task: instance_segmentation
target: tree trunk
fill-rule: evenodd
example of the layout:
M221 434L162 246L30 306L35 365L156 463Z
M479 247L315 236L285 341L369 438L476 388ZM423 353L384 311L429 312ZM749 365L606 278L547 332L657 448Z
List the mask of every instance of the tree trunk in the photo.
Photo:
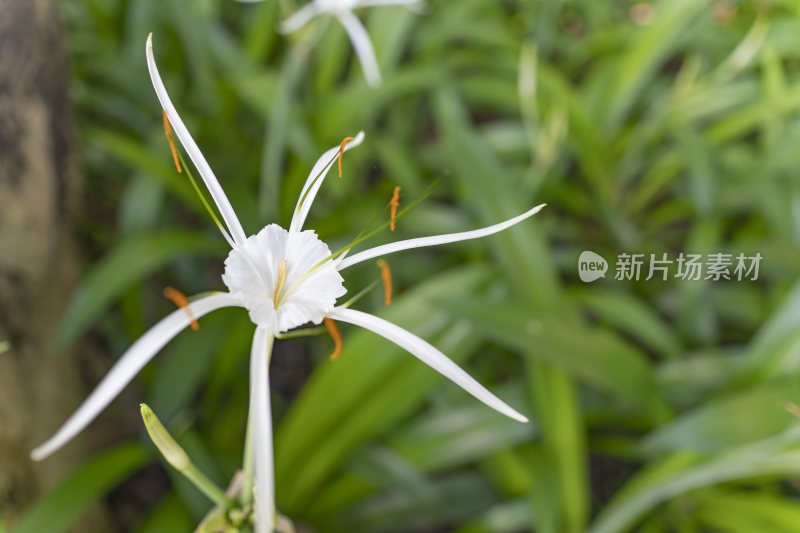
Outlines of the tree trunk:
M28 456L32 447L50 435L84 396L76 354L52 349L52 337L77 280L77 258L71 232L76 211L78 180L68 88L67 60L57 10L53 0L0 0L0 341L10 341L11 349L0 355L0 519L11 520L35 498L80 462L81 446L71 446L41 463L33 463ZM81 531L109 531L99 523L100 514L95 511Z

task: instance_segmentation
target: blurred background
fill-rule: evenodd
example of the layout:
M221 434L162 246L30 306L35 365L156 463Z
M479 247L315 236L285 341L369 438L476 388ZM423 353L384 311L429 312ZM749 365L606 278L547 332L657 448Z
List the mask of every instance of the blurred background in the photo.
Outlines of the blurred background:
M249 235L272 221L286 227L303 182L319 153L363 129L366 143L344 155L344 177L325 182L307 223L336 250L380 216L397 184L407 206L438 180L432 194L365 247L404 238L472 229L509 218L545 201L545 210L513 229L482 240L390 255L396 297L388 309L378 288L355 306L391 320L433 343L532 421L525 426L495 413L395 346L368 332L343 325L345 352L332 364L328 336L278 341L272 363L278 507L305 532L612 533L625 532L800 532L800 438L794 402L800 402L800 176L800 5L792 0L667 0L646 2L579 0L431 1L422 14L395 5L356 10L373 42L385 83L370 89L342 26L325 16L289 37L276 32L280 23L301 5L290 0L245 4L224 0L1 0L0 35L0 344L0 491L0 532L192 532L211 504L163 462L146 437L137 403L147 402L206 473L224 487L241 464L247 407L248 357L253 328L244 310L219 310L169 344L80 439L41 464L30 463L28 452L56 429L135 339L175 307L160 294L168 284L188 294L223 288L220 277L227 247L186 179L174 169L145 62L145 38L153 31L156 61L173 101L220 180ZM614 279L619 253L676 257L681 253L762 255L757 280L688 281L678 278ZM611 263L605 278L586 284L578 278L578 256L593 250ZM346 286L353 295L380 276L370 261L346 273Z

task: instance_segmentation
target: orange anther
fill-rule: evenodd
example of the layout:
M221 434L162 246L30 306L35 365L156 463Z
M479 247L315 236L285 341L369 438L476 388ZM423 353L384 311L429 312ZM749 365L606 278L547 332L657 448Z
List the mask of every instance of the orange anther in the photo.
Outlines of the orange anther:
M384 287L385 293L385 305L391 305L392 287L392 280L390 267L386 261L382 259L378 259L377 264L381 270L381 276Z
M399 207L400 187L396 186L394 189L392 197L389 204L390 206L390 231L394 231L396 224L397 211Z
M347 142L354 140L354 137L345 137L340 144L339 150L338 161L338 175L341 179L342 175L342 159L343 155Z
M181 167L178 152L173 139L173 132L166 110L162 110L164 132L169 144L174 163L178 172L181 173Z
M335 348L333 352L330 356L330 361L336 361L342 353L343 345L341 334L335 321L326 317L323 320L325 326L335 344Z
M187 298L183 293L176 289L168 286L164 288L163 295L174 303L178 307L183 309L189 318L191 328L195 331L199 330L199 324L193 315L189 306L189 302Z

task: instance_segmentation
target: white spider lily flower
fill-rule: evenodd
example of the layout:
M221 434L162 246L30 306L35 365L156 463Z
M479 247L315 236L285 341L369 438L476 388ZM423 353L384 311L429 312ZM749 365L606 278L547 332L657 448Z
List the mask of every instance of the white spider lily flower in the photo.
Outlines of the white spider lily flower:
M345 29L362 67L367 82L373 87L379 85L382 80L375 53L368 34L362 23L353 13L353 9L363 7L394 5L404 5L409 6L421 4L421 0L312 0L292 15L281 24L281 32L290 34L304 26L314 18L321 15L330 15L335 17Z
M146 47L147 62L157 96L183 146L196 166L223 217L226 228L219 228L231 246L221 280L229 290L196 297L184 308L171 313L133 343L95 389L50 440L33 450L32 457L37 460L47 457L71 440L95 418L160 350L168 342L195 320L216 309L237 306L245 308L256 326L251 355L250 398L250 419L253 425L257 522L256 533L266 533L275 524L272 434L269 386L269 361L274 337L309 322L320 324L326 317L366 328L397 344L490 407L518 421L527 422L527 418L510 407L481 385L439 350L410 332L375 316L336 305L336 300L346 292L340 272L360 262L398 251L472 239L497 233L537 213L541 205L505 222L473 231L405 240L384 245L343 258L334 259L327 245L320 240L314 231L302 229L312 203L328 171L342 151L358 146L364 139L363 131L343 147L334 147L325 152L315 164L301 192L288 231L272 223L247 238L222 188L171 103L154 61L150 35Z

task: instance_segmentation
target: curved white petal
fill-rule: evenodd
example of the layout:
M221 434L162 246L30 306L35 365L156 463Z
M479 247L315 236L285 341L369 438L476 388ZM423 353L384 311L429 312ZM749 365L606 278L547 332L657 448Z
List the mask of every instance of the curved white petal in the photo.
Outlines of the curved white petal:
M281 23L280 29L281 33L287 34L295 31L306 25L309 21L320 13L317 3L312 1L301 8L293 14L287 19Z
M304 185L295 208L289 229L290 233L301 231L315 197L323 182L327 174L332 167L338 156L339 150L339 145L331 148L322 154L312 168ZM353 140L349 141L346 145L344 151L347 151L358 146L363 142L365 135L363 131L359 131Z
M171 126L202 178L220 212L233 240L237 244L242 244L246 238L244 231L228 199L213 172L188 131L173 105L161 79L154 59L152 47L152 34L149 34L146 44L146 58L151 80L162 108L166 111Z
M369 85L373 87L380 85L382 80L374 50L368 34L364 26L354 14L348 10L344 10L336 13L338 19L348 34L352 45L360 61L366 79Z
M358 7L371 7L378 6L401 5L407 6L412 5L424 5L424 2L421 0L360 0L358 3ZM261 1L259 0L237 0L240 1Z
M251 353L250 378L250 409L254 430L256 517L256 533L272 533L275 522L273 445L269 379L269 364L274 336L267 328L258 327L254 335Z
M542 204L518 216L503 222L483 228L464 232L417 238L390 243L372 248L348 257L341 261L337 266L340 271L355 264L377 257L404 250L438 245L484 237L504 230L522 221L539 212L547 204Z
M509 417L522 422L528 422L527 418L509 406L485 388L444 354L424 340L401 328L387 321L372 315L355 310L338 307L330 314L331 318L363 327L395 343L449 379L486 405Z
M32 451L31 456L34 460L44 459L67 443L88 425L121 391L135 376L158 352L169 341L190 324L189 316L184 309L177 309L154 326L132 344L89 396L50 439ZM238 299L226 293L218 293L195 300L188 305L195 319L220 308L240 305Z

